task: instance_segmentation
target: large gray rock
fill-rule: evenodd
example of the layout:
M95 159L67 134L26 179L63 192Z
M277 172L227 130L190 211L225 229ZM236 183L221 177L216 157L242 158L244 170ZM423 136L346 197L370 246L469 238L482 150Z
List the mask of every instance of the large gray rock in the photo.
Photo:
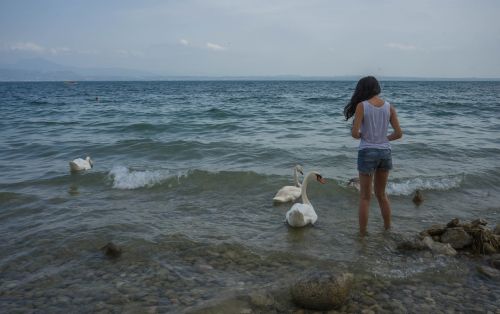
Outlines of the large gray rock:
M427 236L428 237L424 237L423 242L433 253L447 255L452 256L457 254L456 250L448 243L442 243L433 241L431 237Z
M472 242L472 238L463 228L459 227L454 227L456 228L448 228L441 236L440 240L444 243L448 243L455 249L461 249L471 244Z
M306 275L291 286L291 294L293 302L298 305L307 309L322 310L329 310L338 308L347 302L354 280L353 274L349 273L335 274L331 272L317 272Z

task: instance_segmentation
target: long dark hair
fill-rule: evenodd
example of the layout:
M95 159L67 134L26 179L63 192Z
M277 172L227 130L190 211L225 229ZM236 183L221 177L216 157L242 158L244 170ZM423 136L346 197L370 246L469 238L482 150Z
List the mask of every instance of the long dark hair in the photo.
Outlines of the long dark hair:
M357 84L354 92L349 103L345 106L344 110L344 114L346 121L354 115L356 108L357 104L361 102L369 99L381 93L381 91L379 83L375 77L371 76L367 76L360 79Z

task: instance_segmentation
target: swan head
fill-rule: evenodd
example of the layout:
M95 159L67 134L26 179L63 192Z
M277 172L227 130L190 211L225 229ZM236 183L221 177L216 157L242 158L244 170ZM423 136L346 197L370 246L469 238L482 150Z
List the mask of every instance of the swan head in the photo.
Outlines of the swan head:
M324 184L326 183L326 181L322 176L320 173L315 172L316 179L319 183Z
M305 175L304 174L303 170L304 171L302 166L297 164L295 167L295 170L301 174L301 175Z

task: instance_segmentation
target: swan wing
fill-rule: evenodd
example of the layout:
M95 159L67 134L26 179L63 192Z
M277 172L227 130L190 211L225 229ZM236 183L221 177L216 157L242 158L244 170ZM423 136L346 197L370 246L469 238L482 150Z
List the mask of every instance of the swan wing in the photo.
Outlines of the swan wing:
M273 199L273 201L278 202L289 202L294 201L300 197L301 195L301 190L299 187L293 186L284 186L277 192Z
M70 168L72 171L76 171L85 170L91 169L90 163L86 160L79 158L69 162Z

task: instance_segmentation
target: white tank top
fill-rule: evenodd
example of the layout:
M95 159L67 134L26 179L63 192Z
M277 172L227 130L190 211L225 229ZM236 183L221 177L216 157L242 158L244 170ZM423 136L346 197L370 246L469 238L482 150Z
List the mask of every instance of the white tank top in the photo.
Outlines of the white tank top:
M386 100L381 107L377 107L371 104L367 101L363 101L364 117L361 126L361 139L359 147L360 150L366 148L386 149L390 149L391 146L387 137L388 128L390 117L390 104Z

